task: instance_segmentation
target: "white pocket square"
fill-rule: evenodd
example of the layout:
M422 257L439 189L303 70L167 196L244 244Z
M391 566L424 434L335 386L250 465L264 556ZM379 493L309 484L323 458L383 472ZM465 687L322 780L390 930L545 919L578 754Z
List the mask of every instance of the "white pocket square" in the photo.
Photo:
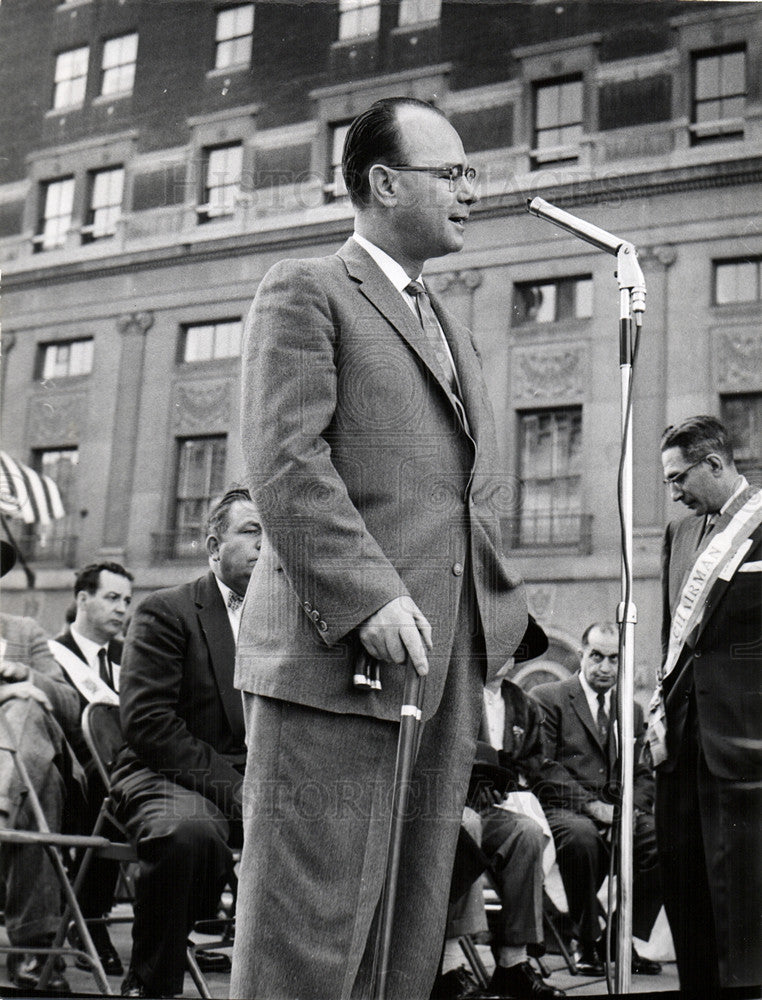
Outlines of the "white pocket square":
M745 563L739 567L738 572L744 572L749 573L758 572L762 572L762 561L752 561Z

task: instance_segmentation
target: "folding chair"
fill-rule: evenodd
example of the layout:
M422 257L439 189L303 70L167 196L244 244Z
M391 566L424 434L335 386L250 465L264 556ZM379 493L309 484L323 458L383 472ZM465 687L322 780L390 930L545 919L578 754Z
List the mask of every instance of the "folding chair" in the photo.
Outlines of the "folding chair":
M94 831L99 834L107 822L114 825L129 842L129 836L125 827L115 815L110 794L110 777L118 753L124 743L118 705L102 702L95 702L86 706L82 719L82 726L85 739L106 790ZM228 916L216 920L200 921L194 927L194 931L203 934L219 934L216 939L199 944L189 942L186 952L186 967L201 997L209 1000L212 996L208 983L198 964L197 952L202 949L232 947L233 939L234 917ZM237 882L233 874L231 878L233 895L232 909L234 913ZM131 862L138 861L135 849L130 845L130 856L124 859ZM89 862L89 855L82 860L80 873Z
M0 844L37 845L43 847L58 880L65 900L65 909L52 945L47 948L34 948L35 952L47 957L40 976L38 989L43 992L48 983L56 956L75 955L87 959L99 991L107 995L113 995L101 961L90 934L77 899L78 880L70 882L62 852L72 849L84 849L86 854L122 859L124 845L115 844L97 833L89 836L65 834L51 831L23 759L18 753L15 741L2 711L0 711L0 748L10 753L29 805L37 830L0 830ZM67 929L72 919L78 931L83 947L77 948L64 944ZM23 953L29 951L28 946L0 946L0 953Z

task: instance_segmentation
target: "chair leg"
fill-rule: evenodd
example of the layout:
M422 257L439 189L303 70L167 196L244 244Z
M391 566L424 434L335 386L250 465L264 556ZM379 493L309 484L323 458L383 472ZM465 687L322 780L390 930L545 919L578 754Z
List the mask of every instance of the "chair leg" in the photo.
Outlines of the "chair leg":
M186 950L186 963L188 971L201 997L205 1000L212 1000L212 996L207 982L198 964L195 953L195 948L190 944Z
M489 978L485 967L479 954L472 937L469 935L463 935L458 938L458 942L482 990L487 987L489 982Z
M571 975L577 975L578 970L573 956L568 949L552 918L551 918L547 912L544 915L544 922L559 949L563 957L568 970Z

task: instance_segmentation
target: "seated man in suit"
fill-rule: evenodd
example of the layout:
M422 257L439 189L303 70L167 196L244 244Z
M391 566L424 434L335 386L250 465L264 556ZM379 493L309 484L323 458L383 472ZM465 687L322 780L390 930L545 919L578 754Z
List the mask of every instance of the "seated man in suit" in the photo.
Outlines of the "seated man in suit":
M243 597L260 549L261 531L256 510L246 489L230 489L209 512L206 542L210 571L191 583L154 592L138 605L126 637L120 684L121 719L126 744L118 756L111 782L117 812L136 844L139 862L134 910L133 943L130 967L122 987L122 996L173 996L182 990L187 936L196 920L214 916L221 892L232 869L231 847L242 845L241 785L246 753L241 695L233 688L234 654Z
M50 829L60 832L67 785L81 770L71 754L65 735L75 730L79 715L78 699L49 651L47 639L41 627L31 618L0 613L0 744L9 736L18 755L22 758ZM5 926L11 944L30 948L27 954L10 954L7 961L12 984L22 990L35 990L44 961L34 948L50 946L60 918L61 887L42 846L5 844L1 851ZM20 780L9 752L0 752L0 829L35 829ZM69 991L62 958L58 960L47 988L58 993ZM0 541L3 575L11 569L17 556L10 543Z
M120 638L131 601L133 576L121 565L114 562L100 562L85 566L76 575L74 586L74 619L49 645L70 683L79 693L79 717L89 701L117 701L122 643ZM85 918L97 919L106 916L111 909L119 870L118 862L101 858L92 858L80 894L80 904ZM78 724L72 736L72 745L85 770L86 784L84 801L79 801L79 808L73 809L72 821L78 833L90 834L97 817L104 793L101 779ZM104 923L90 923L89 928L107 975L119 975L124 970ZM74 946L80 946L78 933L73 928L69 938ZM90 968L83 958L74 963L81 968Z
M530 615L528 627L517 653L484 688L484 713L462 826L481 849L481 854L501 901L499 937L492 943L497 965L488 987L489 995L524 1000L551 1000L565 996L564 992L545 982L529 961L528 949L538 956L544 951L543 922L543 854L548 837L537 819L512 807L510 793L526 791L533 775L539 770L542 761L541 716L539 708L525 692L507 678L517 662L540 656L549 646L544 632ZM485 927L482 888L478 880L451 907L448 917L448 936L473 933ZM458 885L478 872L470 862L477 861L476 852L469 852L469 839L462 835L456 855L451 898L459 895ZM539 814L538 803L530 796Z
M602 938L597 895L608 869L610 837L619 794L616 772L618 749L616 690L619 650L619 631L614 622L589 625L582 636L581 671L566 680L540 685L531 690L543 713L544 763L535 777L534 788L541 802L554 837L558 863L568 902L570 915L577 928L579 947L577 966L582 975L604 975ZM653 809L654 786L650 768L641 758L645 731L642 707L635 702L636 761L634 779L635 828L634 832L633 935L647 941L662 902L655 839ZM655 975L661 970L660 964L640 957L633 947L632 972Z

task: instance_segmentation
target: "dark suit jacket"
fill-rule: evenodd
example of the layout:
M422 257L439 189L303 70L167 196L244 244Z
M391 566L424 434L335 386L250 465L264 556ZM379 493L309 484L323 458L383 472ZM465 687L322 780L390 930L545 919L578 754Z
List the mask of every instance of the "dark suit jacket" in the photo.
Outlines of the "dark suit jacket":
M618 790L615 783L613 740L613 726L617 717L616 688L611 691L611 738L608 749L602 745L596 722L591 713L577 673L566 680L540 685L532 689L531 694L541 707L543 714L542 728L545 759L537 775L534 789L543 805L581 812L585 803L598 799L607 802L617 802ZM636 808L651 812L653 807L653 781L650 769L642 759L645 729L643 710L636 701L634 709L634 729L636 736L633 802Z
M230 818L241 818L239 793L245 756L243 715L240 694L233 688L234 640L227 613L214 574L210 572L191 583L158 591L145 598L135 611L126 637L120 681L120 713L126 744L118 757L113 781L122 780L133 770L146 767L208 797Z
M718 580L712 589L698 630L686 644L674 669L663 682L667 715L667 746L669 758L661 767L672 770L682 735L691 686L695 691L700 740L709 770L718 777L734 780L762 780L762 530L760 526L752 536L752 545L730 581ZM665 649L673 609L679 599L683 577L696 559L696 547L704 519L690 516L667 526L663 550L663 644Z
M513 791L529 783L542 764L543 754L541 731L541 713L538 705L517 685L509 680L504 680L501 685L500 692L505 704L505 713L502 749L498 751L493 748L490 739L489 728L485 712L479 734L476 756L469 793L469 804L476 808L484 802L484 795L475 793L484 791L485 784L492 785L502 794Z
M74 638L68 626L56 638L56 640L70 650L84 662L87 662L86 658ZM109 641L107 649L109 659L112 664L120 665L123 651L123 644L122 640L116 638ZM82 709L86 703L80 694Z
M410 308L367 252L351 239L337 254L324 258L280 261L263 279L251 310L245 333L242 393L242 443L247 465L247 483L259 508L263 531L261 554L249 583L239 638L235 684L243 690L331 711L398 719L405 671L382 670L383 691L358 693L350 683L360 644L355 630L370 614L400 595L410 594L433 626L433 643L423 711L424 720L433 716L443 691L466 564L470 558L490 669L496 671L516 649L528 621L521 577L509 569L502 553L500 517L513 494L513 482L500 476L494 423L478 357L470 333L431 296L456 364L468 427L463 426L434 352Z

